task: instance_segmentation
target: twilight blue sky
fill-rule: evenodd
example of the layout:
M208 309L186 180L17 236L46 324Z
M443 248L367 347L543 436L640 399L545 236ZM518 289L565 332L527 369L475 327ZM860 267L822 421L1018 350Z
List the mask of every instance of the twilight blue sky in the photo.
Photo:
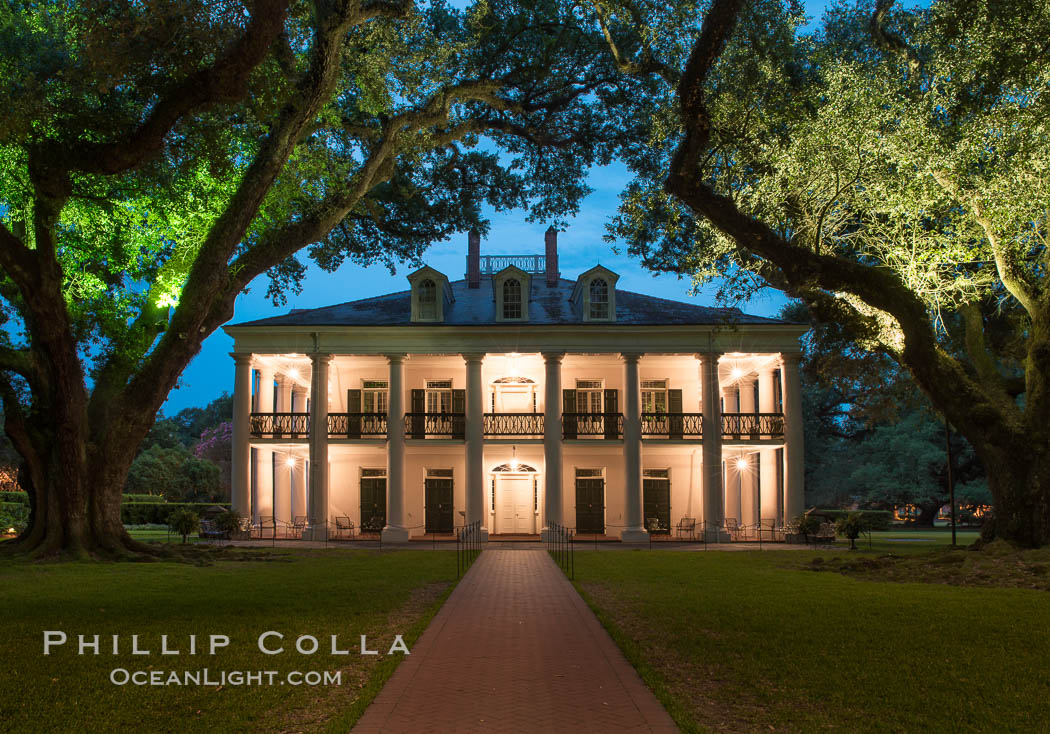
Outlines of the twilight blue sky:
M559 266L564 278L573 278L598 262L620 274L619 289L706 305L714 305L716 286L709 286L696 295L691 295L691 281L670 275L655 275L643 269L637 259L627 257L621 242L620 255L614 252L615 245L602 240L605 224L616 211L618 195L630 178L625 167L617 164L592 170L588 183L594 191L585 200L580 212L559 235ZM311 265L301 294L289 294L286 306L275 308L264 296L269 281L264 275L253 282L248 292L238 297L232 324L285 313L292 308L314 308L407 289L406 275L413 269L405 263L393 277L382 264L364 268L347 263L334 273L327 273ZM162 410L170 416L185 408L204 405L233 387L232 340L220 329L205 341L201 352L186 369ZM486 213L492 224L488 237L481 244L482 254L542 254L546 224L528 224L523 212ZM432 245L424 256L425 262L454 279L462 278L465 271L466 233ZM767 290L741 306L746 312L773 317L786 300L778 291ZM806 0L809 17L817 17L828 3L823 0Z

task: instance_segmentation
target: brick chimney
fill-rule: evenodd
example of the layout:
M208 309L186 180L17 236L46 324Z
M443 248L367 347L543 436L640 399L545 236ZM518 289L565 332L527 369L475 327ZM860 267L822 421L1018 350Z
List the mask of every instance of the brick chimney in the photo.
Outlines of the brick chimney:
M557 286L560 274L558 268L557 232L551 225L545 233L545 277L547 287L552 287Z
M467 272L466 275L469 289L480 288L480 234L476 229L472 229L468 234Z

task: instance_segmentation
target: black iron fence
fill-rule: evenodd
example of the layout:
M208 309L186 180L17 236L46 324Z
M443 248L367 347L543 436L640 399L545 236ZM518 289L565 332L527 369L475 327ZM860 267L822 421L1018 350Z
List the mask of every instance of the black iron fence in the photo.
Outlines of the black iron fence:
M465 434L465 413L405 413L405 426L406 434L411 438L425 438L429 436L446 436L456 438L463 438Z
M457 578L461 577L480 553L483 546L480 521L476 521L459 528L456 533L457 551Z
M358 438L364 436L385 436L387 432L387 413L329 413L328 418L328 434L332 437Z
M721 417L722 421L722 436L758 438L762 436L784 436L784 417L782 413L723 413Z
M670 438L694 438L702 436L702 413L642 413L642 435L647 436L666 436Z
M550 523L547 534L547 549L552 558L570 578L574 580L574 530L555 523Z
M544 431L544 415L540 413L484 413L484 436L542 436Z
M563 438L576 438L580 436L601 436L614 439L621 437L623 428L623 413L563 413Z
M251 435L255 437L268 438L291 438L308 437L310 428L310 413L251 413L249 423Z

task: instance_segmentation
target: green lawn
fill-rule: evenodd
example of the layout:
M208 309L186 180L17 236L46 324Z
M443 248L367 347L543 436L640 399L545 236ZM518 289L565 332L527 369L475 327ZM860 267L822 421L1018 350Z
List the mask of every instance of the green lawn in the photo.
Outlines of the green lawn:
M3 591L3 695L0 699L0 730L11 732L190 732L347 731L403 656L385 656L396 634L403 634L410 646L442 601L455 579L455 558L449 553L425 551L285 551L224 549L210 552L217 560L203 567L184 563L82 563L34 564L0 561L0 587ZM142 670L279 671L272 686L118 686L110 682L110 672L115 669ZM279 684L289 671L341 671L341 685L308 687ZM285 654L265 655L257 648L257 636L270 629L283 633ZM186 653L190 633L198 636L198 655L160 656L160 634L168 634L172 646ZM101 635L101 655L76 655L76 634ZM64 630L71 642L43 656L43 630ZM319 652L303 656L294 651L296 637L309 633L320 640ZM230 645L213 656L199 653L210 634L230 636ZM150 657L130 655L131 634L140 634L140 647L152 650ZM360 656L360 634L368 634L369 648L381 650L380 656ZM330 656L330 635L339 635L339 648L351 650L351 655ZM121 655L109 655L112 634L121 634Z
M672 553L639 551L576 554L576 585L684 731L871 731L1050 731L1050 676L1045 672L1050 653L1050 595L1041 590L973 587L868 580L835 572L815 572L806 566L834 567L827 551L703 552ZM954 567L983 555L968 551L939 551L924 570L950 559ZM837 551L854 562L885 555ZM914 565L919 556L908 552L903 562Z

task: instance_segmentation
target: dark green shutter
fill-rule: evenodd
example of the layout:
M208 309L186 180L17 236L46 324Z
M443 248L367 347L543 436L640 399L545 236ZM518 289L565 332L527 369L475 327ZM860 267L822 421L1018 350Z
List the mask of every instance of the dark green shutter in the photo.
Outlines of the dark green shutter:
M465 433L465 415L466 407L465 390L461 389L452 389L452 434L454 438L463 438Z
M425 438L425 390L421 389L412 389L410 402L411 406L411 417L409 425L409 435L413 438Z
M347 421L348 433L348 437L353 438L359 438L361 434L361 428L362 422L360 417L362 400L362 391L359 389L347 389L347 407L348 417Z
M615 439L619 437L619 423L618 390L614 389L606 389L604 392L604 430L605 438Z
M563 389L563 436L567 439L577 437L576 404L576 392L572 389Z
M683 398L681 389L668 389L669 438L682 438L684 430L683 420L682 416L683 410Z

